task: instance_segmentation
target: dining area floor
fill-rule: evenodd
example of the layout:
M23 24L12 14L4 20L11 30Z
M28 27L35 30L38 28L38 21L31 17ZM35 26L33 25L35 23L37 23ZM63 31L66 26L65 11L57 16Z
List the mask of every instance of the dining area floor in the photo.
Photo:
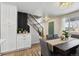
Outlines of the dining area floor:
M41 49L40 44L34 44L34 46L33 44L31 48L18 51L10 52L11 53L2 54L2 56L41 56Z
M35 44L37 45L33 45L32 48L20 51L15 51L17 52L8 53L1 56L41 56L41 49L40 44ZM71 55L74 56L79 56L79 48L78 46L77 51L75 55Z
M44 56L41 53L45 52L46 50L43 51L43 52L40 51L43 49L41 48L41 43L35 44L34 45L33 44L31 48L25 49L24 50L18 50L18 51L10 52L10 53L3 54L1 56ZM71 55L71 56L79 56L79 47L76 49L76 53L74 55ZM52 56L63 56L58 54L57 55L52 55ZM59 42L59 40L57 42ZM56 43L55 43L56 44ZM46 48L45 48L46 49ZM53 52L53 51L52 51ZM50 55L49 56L50 56Z

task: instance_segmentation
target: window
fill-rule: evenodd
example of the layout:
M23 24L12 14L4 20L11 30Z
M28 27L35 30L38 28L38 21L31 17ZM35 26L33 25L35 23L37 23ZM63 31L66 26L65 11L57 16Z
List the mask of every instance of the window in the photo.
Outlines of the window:
M70 18L72 19L68 20L69 19L65 20L65 29L68 30L68 29L72 32L79 32L79 17L75 17L77 18Z

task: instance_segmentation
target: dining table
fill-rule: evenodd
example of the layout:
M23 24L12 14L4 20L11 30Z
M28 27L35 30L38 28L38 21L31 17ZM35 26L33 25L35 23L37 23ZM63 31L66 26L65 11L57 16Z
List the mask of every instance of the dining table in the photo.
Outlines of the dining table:
M56 39L46 40L46 42L48 45L49 50L53 52L55 52L55 50L59 51L60 49L65 52L62 53L64 53L68 51L66 50L70 50L70 49L79 45L79 39L74 38L70 38L66 40L61 40L61 38ZM76 44L75 45L75 43L76 43ZM76 49L75 48L75 50L76 50ZM66 55L66 54L65 53L65 55Z

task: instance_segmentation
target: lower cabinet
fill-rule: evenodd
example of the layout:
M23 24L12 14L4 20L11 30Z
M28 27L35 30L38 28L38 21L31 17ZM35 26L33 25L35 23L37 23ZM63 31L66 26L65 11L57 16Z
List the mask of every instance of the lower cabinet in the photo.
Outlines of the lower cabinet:
M6 36L6 40L2 43L0 47L0 51L1 53L6 52L8 52L13 51L17 49L17 50L22 49L31 48L31 35L29 34L17 34L17 39L15 41L14 38L11 38L11 36L10 37ZM9 40L10 38L13 40Z
M17 34L17 49L20 49L31 48L31 35L29 34Z

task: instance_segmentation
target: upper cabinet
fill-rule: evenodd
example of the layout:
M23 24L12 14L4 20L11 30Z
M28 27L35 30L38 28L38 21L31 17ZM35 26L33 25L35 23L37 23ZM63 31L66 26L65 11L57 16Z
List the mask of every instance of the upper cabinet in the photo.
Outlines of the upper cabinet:
M17 32L21 31L21 32L25 31L29 32L30 28L29 30L29 25L27 24L28 14L27 13L19 12L18 13L18 22L17 20L18 24L17 22L18 27L18 31Z

